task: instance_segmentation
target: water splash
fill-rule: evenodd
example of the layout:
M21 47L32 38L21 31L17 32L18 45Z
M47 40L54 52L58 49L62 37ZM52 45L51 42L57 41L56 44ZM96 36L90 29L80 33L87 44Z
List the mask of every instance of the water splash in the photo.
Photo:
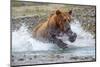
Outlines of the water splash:
M31 35L28 31L27 25L26 27L25 24L23 24L20 29L16 31L16 29L13 33L12 31L12 51L34 51L49 50L54 50L59 48L56 44L48 43L44 43L39 41L32 38ZM64 36L63 35L62 40L66 43L68 43L70 47L73 46L79 47L83 47L86 46L84 47L90 46L94 46L95 44L95 40L94 40L92 35L88 32L84 31L82 27L81 28L81 24L77 21L73 21L75 22L71 24L71 27L73 31L77 33L78 36L75 42L74 43L70 43L66 38L68 37Z
M64 42L69 44L69 46L73 46L82 47L92 47L93 46L94 48L95 44L95 39L93 39L93 35L89 32L86 31L82 28L80 23L78 22L80 21L75 20L72 24L71 22L71 27L72 31L76 33L77 34L77 38L75 42L72 43L67 40L66 37L67 36L64 36L61 38Z
M12 51L16 51L14 52L19 51L34 51L47 50L51 50L59 48L57 46L57 45L50 43L44 43L32 38L30 33L28 31L27 25L26 27L25 24L22 24L21 28L17 31L12 32Z

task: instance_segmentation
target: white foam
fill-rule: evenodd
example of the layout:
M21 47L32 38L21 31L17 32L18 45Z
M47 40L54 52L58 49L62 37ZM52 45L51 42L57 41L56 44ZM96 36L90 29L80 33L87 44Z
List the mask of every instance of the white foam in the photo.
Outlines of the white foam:
M57 47L55 48L59 48L54 44L50 43L44 43L32 38L31 35L27 30L28 30L26 26L23 24L19 30L17 31L12 32L12 51L34 51L47 50L54 50L52 48L56 49L54 48ZM55 46L56 47L54 47L54 46Z

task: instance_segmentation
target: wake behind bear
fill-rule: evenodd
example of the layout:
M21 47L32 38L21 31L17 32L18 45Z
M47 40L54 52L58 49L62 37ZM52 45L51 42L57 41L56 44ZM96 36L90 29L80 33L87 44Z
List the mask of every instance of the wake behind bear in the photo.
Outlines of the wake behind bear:
M72 10L68 11L69 12L64 12L60 10L56 10L55 13L50 15L47 19L47 21L43 22L41 22L37 25L34 27L33 32L33 36L34 38L39 40L42 41L48 41L58 45L58 47L62 48L63 49L67 48L67 45L69 44L64 43L62 40L57 38L57 36L61 36L64 34L66 34L68 36L68 40L71 42L74 42L76 40L77 34L72 31L70 25L71 20L72 20L71 16L72 14ZM60 35L61 33L63 34L61 35Z

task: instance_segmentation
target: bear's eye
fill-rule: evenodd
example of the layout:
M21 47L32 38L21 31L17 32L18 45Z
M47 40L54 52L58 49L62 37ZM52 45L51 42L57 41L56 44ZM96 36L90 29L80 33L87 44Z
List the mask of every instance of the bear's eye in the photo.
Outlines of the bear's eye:
M69 22L72 20L68 19L68 23Z

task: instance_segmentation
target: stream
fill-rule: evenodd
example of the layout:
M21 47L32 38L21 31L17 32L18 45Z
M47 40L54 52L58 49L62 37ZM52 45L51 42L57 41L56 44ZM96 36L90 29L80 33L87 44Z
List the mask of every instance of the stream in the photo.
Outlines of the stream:
M55 53L53 54L57 53L61 54L59 53L64 53L76 55L81 56L91 56L95 57L95 39L93 39L93 35L89 32L86 32L81 26L80 22L76 20L72 23L71 22L71 27L72 31L73 31L77 34L77 38L75 42L72 43L68 41L66 36L61 37L61 38L64 42L69 44L68 47L70 48L66 48L63 52L56 44L48 43L44 43L40 41L33 39L31 35L28 31L28 29L26 25L24 24L23 23L19 30L16 30L12 32L12 53L24 53L28 54L26 53L35 54L42 54L46 53L44 54Z

